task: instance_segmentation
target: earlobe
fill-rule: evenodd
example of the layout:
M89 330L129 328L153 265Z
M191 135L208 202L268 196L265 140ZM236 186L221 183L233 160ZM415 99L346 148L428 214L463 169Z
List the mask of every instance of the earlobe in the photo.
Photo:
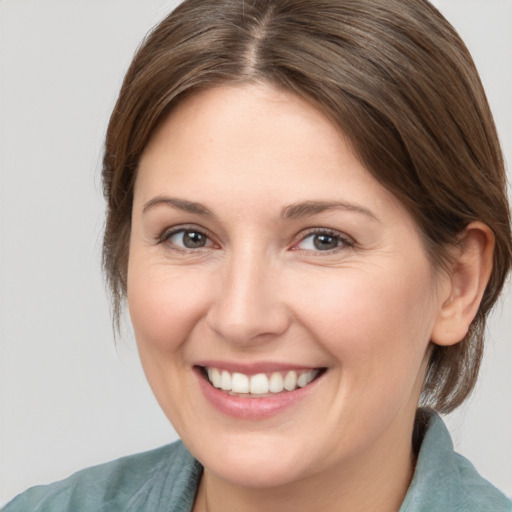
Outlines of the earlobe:
M431 339L433 343L446 346L455 344L461 341L467 333L470 325L476 315L491 273L494 247L494 235L488 226L480 222L472 222L462 233L455 252L455 257L450 274L446 276L449 282L445 290L445 298L441 298L441 302L438 317L434 326Z

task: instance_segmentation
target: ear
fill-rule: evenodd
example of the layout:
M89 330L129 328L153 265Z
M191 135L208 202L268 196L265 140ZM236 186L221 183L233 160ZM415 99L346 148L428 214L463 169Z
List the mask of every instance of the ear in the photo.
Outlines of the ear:
M431 339L434 344L446 346L456 344L464 338L477 312L491 273L494 247L494 236L489 227L480 222L472 222L462 233L454 254L455 260L449 274L441 279L446 279L445 286L441 287L443 295L440 299L441 303L439 313L433 329Z

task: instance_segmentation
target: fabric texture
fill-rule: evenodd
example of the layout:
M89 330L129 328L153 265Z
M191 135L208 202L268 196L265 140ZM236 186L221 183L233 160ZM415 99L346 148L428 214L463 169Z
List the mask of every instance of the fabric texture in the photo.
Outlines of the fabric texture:
M450 434L441 418L436 413L431 413L428 429L423 439L412 481L399 512L512 512L512 502L489 482L480 476L472 464L466 458L455 452Z
M202 466L196 461L180 441L179 441L161 448L83 470L60 482L45 486L34 487L18 496L5 507L1 512L191 512L202 472ZM431 412L428 427L422 442L412 482L399 512L512 512L512 502L488 482L480 476L469 461L455 452L448 430L439 416Z
M180 441L158 449L126 457L104 464L83 470L62 481L50 485L33 487L20 495L6 505L2 512L190 512L193 504L203 468L192 456Z

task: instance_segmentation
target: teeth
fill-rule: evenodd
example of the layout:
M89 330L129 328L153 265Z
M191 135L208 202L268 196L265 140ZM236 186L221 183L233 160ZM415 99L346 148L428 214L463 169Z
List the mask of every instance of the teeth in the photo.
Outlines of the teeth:
M297 376L296 372L292 371L289 371L286 376L284 380L284 389L288 390L289 391L296 389L297 380Z
M250 377L241 373L231 373L225 370L220 370L216 368L206 368L208 379L214 387L238 394L243 394L262 395L270 393L280 393L285 390L290 391L307 386L318 374L319 370L289 371L284 374L280 372L275 372L271 374L257 374Z
M281 374L279 373L273 373L271 376L269 383L269 391L273 393L278 393L283 391L284 387L283 378Z
M208 368L208 376L210 381L213 385L214 387L219 388L221 387L221 375L218 369L214 368Z
M269 380L265 374L258 374L251 377L250 382L250 392L253 394L263 394L268 393L269 389Z
M231 390L232 383L231 382L231 375L228 371L223 370L221 374L221 378L220 387L222 390L229 391Z
M314 377L314 371L311 370L298 376L297 381L297 385L300 387L304 387L312 381Z
M231 380L231 390L236 393L249 393L250 386L249 379L246 375L239 373L234 373Z

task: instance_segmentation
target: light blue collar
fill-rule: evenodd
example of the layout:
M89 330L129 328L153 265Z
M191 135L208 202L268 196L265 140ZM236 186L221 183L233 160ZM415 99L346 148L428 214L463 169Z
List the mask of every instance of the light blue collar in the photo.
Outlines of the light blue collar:
M472 464L465 458L455 452L450 435L442 419L435 413L431 411L425 411L429 417L429 422L426 433L422 442L413 478L403 503L399 512L512 512L512 501L508 500L502 493L486 480L480 476Z

